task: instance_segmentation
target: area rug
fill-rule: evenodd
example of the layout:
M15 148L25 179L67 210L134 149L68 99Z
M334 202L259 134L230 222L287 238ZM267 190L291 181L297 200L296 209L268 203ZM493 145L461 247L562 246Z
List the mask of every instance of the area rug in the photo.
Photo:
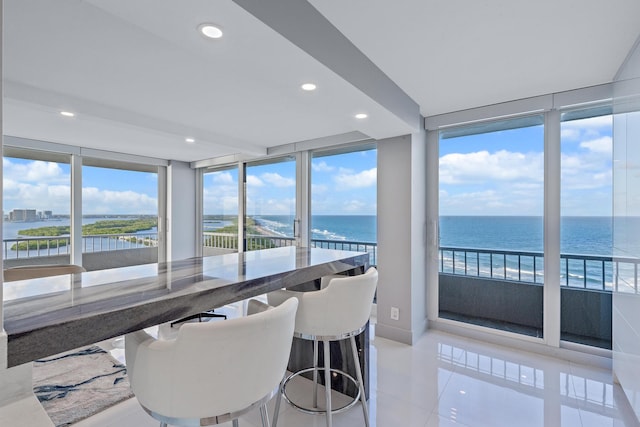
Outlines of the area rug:
M70 425L88 417L133 396L126 373L126 367L97 345L86 348L74 350L33 362L33 378L34 392L54 424L58 427Z

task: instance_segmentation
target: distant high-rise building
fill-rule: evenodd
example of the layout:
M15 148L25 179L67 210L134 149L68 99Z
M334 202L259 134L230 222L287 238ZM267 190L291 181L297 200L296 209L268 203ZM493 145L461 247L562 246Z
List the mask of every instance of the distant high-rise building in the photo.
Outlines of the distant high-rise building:
M38 219L35 209L13 209L9 215L9 221L31 222L39 220Z

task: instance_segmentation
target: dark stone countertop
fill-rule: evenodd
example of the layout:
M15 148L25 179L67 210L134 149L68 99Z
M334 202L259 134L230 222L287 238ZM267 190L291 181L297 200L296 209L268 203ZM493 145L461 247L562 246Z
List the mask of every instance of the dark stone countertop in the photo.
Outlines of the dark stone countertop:
M280 248L188 259L169 263L159 263L4 283L4 328L8 335L8 366L15 366L64 351L103 340L259 295L281 288L288 288L315 280L325 275L366 268L369 262L369 254L344 251L313 248L284 247Z

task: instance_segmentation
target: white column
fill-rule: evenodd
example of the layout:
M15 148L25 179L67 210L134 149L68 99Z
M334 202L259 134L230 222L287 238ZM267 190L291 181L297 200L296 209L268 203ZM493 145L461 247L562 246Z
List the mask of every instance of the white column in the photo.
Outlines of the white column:
M193 257L196 253L196 240L195 236L196 230L196 198L194 190L196 186L196 173L187 162L171 161L167 170L167 184L168 190L166 230L167 236L167 261L174 261Z
M158 262L165 262L167 259L167 235L166 231L167 227L167 201L169 193L167 182L167 167L162 166L158 168L158 219Z
M377 316L376 335L405 343L412 344L427 328L426 309L426 278L425 274L426 256L426 151L425 132L403 136L378 141L378 199L377 203L378 259L379 279L377 297ZM391 318L391 308L399 309L399 318L395 320Z
M246 211L246 164L242 161L238 163L238 253L244 252L245 238L244 228Z
M195 212L196 216L195 229L195 239L196 247L195 256L203 256L203 199L204 173L203 169L195 169L196 176L195 195L196 207Z
M297 245L301 247L310 247L310 194L311 190L310 177L310 151L303 151L296 154L296 220L297 218L296 231L298 236L297 241Z
M545 113L544 170L544 269L543 314L543 331L545 343L552 347L559 347L560 343L561 302L560 279L560 186L561 181L560 112L556 110L552 110Z
M78 155L71 155L71 162L71 222L70 226L71 242L71 253L70 260L71 264L82 265L82 254L83 250L82 245L82 163L82 157Z
M427 205L426 209L427 227L427 251L426 272L427 294L427 316L430 321L437 320L439 315L439 241L439 131L427 131L426 164L426 180L427 184L426 195Z

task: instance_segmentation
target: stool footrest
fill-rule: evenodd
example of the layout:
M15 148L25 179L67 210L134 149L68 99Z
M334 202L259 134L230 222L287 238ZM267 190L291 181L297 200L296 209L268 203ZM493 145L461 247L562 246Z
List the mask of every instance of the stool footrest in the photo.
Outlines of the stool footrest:
M313 372L314 370L325 371L325 367L318 367L316 368L312 367L297 371L288 376L283 383L282 388L282 394L287 402L300 411L308 414L319 415L326 414L326 409L304 407L295 403L287 396L286 387L289 381L295 377L308 372ZM351 408L357 404L360 398L360 389L358 386L358 382L350 375L342 370L331 368L329 371L342 375L353 383L358 391L356 395L351 402L339 408L334 409L330 412L334 414L343 412Z

